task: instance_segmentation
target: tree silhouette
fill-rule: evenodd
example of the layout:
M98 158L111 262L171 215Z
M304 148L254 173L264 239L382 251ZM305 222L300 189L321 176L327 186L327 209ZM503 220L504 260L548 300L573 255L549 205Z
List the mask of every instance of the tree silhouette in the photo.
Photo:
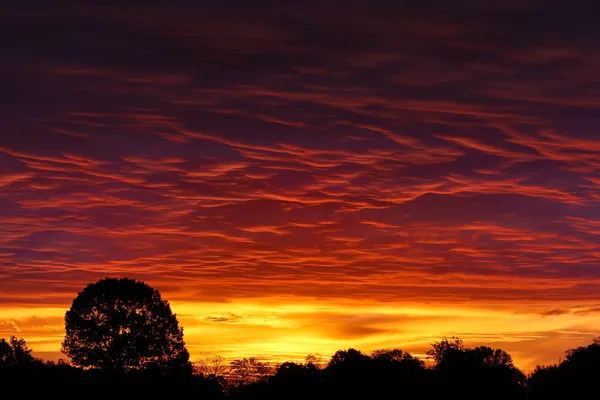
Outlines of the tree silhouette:
M62 345L62 351L71 358L73 364L81 367L117 371L121 372L133 370L190 370L189 355L183 340L183 330L179 326L176 316L172 313L169 303L161 298L160 293L145 283L127 278L120 279L106 278L95 283L89 284L74 300L70 309L65 316L66 335Z
M594 338L592 344L586 346L582 346L572 349L566 351L566 356L559 366L563 369L577 371L577 374L581 376L582 373L593 375L598 375L600 372L600 338Z
M525 375L514 366L511 356L501 349L495 349L485 346L481 346L473 348L466 348L460 339L454 337L450 339L444 338L439 342L432 344L432 349L426 353L435 362L434 369L436 381L439 390L443 393L448 393L455 397L470 398L480 398L483 389L489 387L494 387L494 396L502 398L509 396L516 398L523 395L525 386Z
M328 370L336 372L357 372L368 368L371 360L369 356L354 348L350 348L347 350L339 350L332 356L327 366Z
M528 378L529 394L529 398L534 399L563 398L569 398L572 393L564 393L564 387L561 381L561 372L558 365L554 364L555 365L537 365Z
M329 393L328 398L369 398L369 394L372 390L372 361L369 356L354 348L348 348L350 349L337 351L331 358L324 371L328 382L327 389Z
M396 381L401 380L414 382L422 379L425 371L424 363L407 352L400 349L393 349L389 350L376 350L371 355L373 367L379 381L383 380Z
M258 382L267 378L272 372L268 364L260 361L257 358L252 357L234 360L230 363L230 378L235 385L245 385Z
M600 373L600 338L595 338L592 343L586 346L582 346L572 349L566 351L565 358L557 365L536 368L529 380L533 398L541 398L548 397L548 395L572 398L581 398L588 397L590 393L597 391L597 378Z
M371 357L372 370L370 374L372 383L370 390L374 398L379 398L383 399L394 398L397 396L399 387L406 391L417 392L422 388L425 377L426 371L423 361L419 360L408 353L400 349L385 349L372 352Z
M19 366L30 364L36 360L31 354L31 350L28 348L24 339L19 339L14 336L12 336L7 340L3 338L0 341L0 367Z
M210 377L214 378L223 376L227 370L227 366L225 362L225 358L219 354L213 353L209 353L211 354L206 354L199 358L195 364L195 368L196 372L206 377Z
M452 338L444 337L441 341L433 343L431 346L432 348L426 352L427 356L431 359L438 365L449 358L449 357L453 357L463 352L465 348L462 340L453 336Z
M321 379L322 375L322 370L317 367L314 363L310 362L302 364L291 362L283 362L276 370L273 376L268 379L270 396L265 397L271 399L298 399L315 398L315 395L324 391L325 382Z
M382 366L393 367L409 367L421 369L424 367L424 363L420 360L414 357L410 354L400 349L392 349L390 350L385 349L381 350L375 350L371 355L372 360L377 364L381 364Z
M319 369L323 368L323 363L321 355L318 353L310 353L305 357L304 361L304 365L308 367L311 367Z

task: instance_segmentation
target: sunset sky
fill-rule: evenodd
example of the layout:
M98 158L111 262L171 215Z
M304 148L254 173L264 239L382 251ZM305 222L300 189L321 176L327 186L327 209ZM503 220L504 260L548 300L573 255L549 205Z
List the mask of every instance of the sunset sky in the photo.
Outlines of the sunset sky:
M254 356L271 360L299 359L312 352L327 356L348 346L364 350L398 347L421 356L440 337L457 335L469 345L484 344L509 351L521 369L558 361L566 349L587 343L600 334L600 28L591 2L527 0L502 2L480 1L212 1L78 2L14 2L0 11L2 54L0 70L0 337L23 336L38 357L58 359L66 309L84 285L107 276L139 278L161 291L179 317L192 358L215 351L228 358Z

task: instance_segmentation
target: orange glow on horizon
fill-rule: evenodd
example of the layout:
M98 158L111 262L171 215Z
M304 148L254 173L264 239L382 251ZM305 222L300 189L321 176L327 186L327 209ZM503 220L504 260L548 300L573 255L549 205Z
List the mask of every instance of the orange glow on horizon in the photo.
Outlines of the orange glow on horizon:
M331 300L321 301L286 298L263 298L217 303L173 302L172 307L184 329L185 339L193 360L206 353L219 353L229 360L245 357L256 357L273 362L300 361L309 353L322 355L324 362L337 350L352 347L368 352L384 348L400 348L422 358L430 344L445 336L459 336L468 345L487 345L501 348L511 353L517 366L527 371L537 365L557 362L565 350L574 346L589 343L593 337L595 318L589 315L540 315L532 309L515 312L492 306L485 308L461 307L454 305L425 305ZM64 332L62 321L65 309L60 307L16 308L0 308L0 320L9 321L15 335L24 337L37 354L46 359L61 359L60 346Z

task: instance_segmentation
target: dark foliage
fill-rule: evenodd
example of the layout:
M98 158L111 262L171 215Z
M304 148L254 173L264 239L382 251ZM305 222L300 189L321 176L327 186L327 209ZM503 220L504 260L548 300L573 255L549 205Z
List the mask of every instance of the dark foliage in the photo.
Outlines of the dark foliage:
M548 366L537 366L528 379L529 393L530 394L529 398L534 399L542 399L565 398L561 392L566 391L566 386L563 390L564 383L561 380L561 373L559 370L558 365L552 365Z
M482 394L493 388L493 392L487 393L486 398L505 398L518 399L524 397L526 390L526 376L514 366L511 356L502 350L483 346L472 348L466 348L460 339L454 338L449 339L445 338L439 342L433 344L428 356L434 361L433 372L433 378L434 390L441 395L445 393L453 398L474 399L481 398Z
M71 358L73 364L78 366L119 372L143 369L160 371L187 370L191 372L188 353L183 340L183 330L179 326L176 316L172 313L169 303L161 298L160 293L143 282L125 278L121 279L107 278L87 286L74 300L71 308L65 315L66 334L62 348L63 352Z
M0 339L0 368L27 365L35 362L36 361L31 354L31 350L28 348L24 339L19 339L12 335L7 341L5 338Z
M533 400L552 397L573 398L588 398L597 391L597 381L600 376L600 338L596 338L590 345L568 350L564 359L557 365L536 367L529 380Z
M271 369L267 363L262 362L255 358L251 357L252 358L246 358L235 360L231 362L229 376L231 383L235 386L245 386L263 381L271 375Z
M200 376L185 374L158 374L151 371L137 371L126 374L94 369L86 370L67 365L60 365L49 363L37 363L26 366L18 366L0 369L0 379L4 393L18 394L23 398L54 398L62 400L73 400L88 399L92 400L109 399L156 399L185 398L192 395L196 398L207 399L223 399L224 395L222 388L218 383Z

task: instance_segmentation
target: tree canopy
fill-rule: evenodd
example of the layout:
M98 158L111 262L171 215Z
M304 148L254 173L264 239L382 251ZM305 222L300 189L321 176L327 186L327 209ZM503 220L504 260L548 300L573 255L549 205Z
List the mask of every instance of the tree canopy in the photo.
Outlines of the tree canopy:
M271 373L271 369L267 363L259 361L256 357L253 357L233 360L230 365L230 375L233 382L237 385L242 385L257 382L265 379Z
M514 366L511 356L503 350L482 346L467 348L460 339L453 337L451 338L444 338L440 341L432 344L432 348L427 353L428 357L434 361L433 369L437 387L456 398L481 398L481 392L487 388L494 387L494 396L501 398L507 398L511 396L521 397L524 393L526 377L519 369Z
M183 339L183 330L180 326L167 301L162 299L159 291L140 281L126 278L106 278L95 283L91 283L78 294L65 316L65 325L66 333L62 346L62 352L70 357L74 365L82 367L116 371L145 370L190 370L189 355Z
M12 335L7 341L5 338L0 339L0 367L9 367L26 365L32 363L36 359L31 355L31 351L28 347L24 339L19 339Z

